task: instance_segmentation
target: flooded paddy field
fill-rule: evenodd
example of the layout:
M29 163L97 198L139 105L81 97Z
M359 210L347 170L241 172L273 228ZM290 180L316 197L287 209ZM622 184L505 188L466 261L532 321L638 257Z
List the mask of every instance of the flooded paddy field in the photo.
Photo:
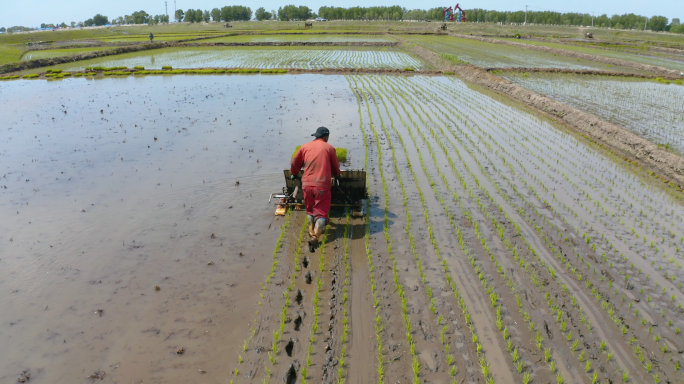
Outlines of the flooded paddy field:
M637 72L632 69L613 66L582 59L577 59L549 53L522 49L508 46L449 36L407 36L403 38L409 42L414 43L440 54L456 55L458 59L480 67L491 68L513 67L544 68L579 69L630 72Z
M288 42L292 41L301 42L390 42L397 40L388 35L368 35L346 34L332 35L334 34L300 34L276 35L262 34L264 35L238 35L204 40L203 42Z
M535 113L476 90L454 77L350 75L173 76L159 77L0 82L3 110L11 111L2 122L0 204L0 260L0 306L14 309L0 313L0 342L13 353L0 361L0 381L13 381L27 369L35 382L75 382L101 377L110 382L316 382L543 383L680 382L684 294L684 211L681 193L660 187L637 167L574 136ZM310 139L310 133L320 124L331 128L331 144L350 151L349 168L366 168L369 191L365 218L334 213L323 245L310 254L302 211L276 218L266 196L283 186L282 172L296 146Z
M269 194L280 191L292 149L307 140L318 125L327 124L335 133L334 144L348 149L352 166L362 167L363 153L356 114L357 108L345 82L333 77L306 75L277 79L266 76L241 76L234 78L175 76L171 79L105 79L98 81L0 83L3 117L0 156L2 167L0 199L0 308L0 328L3 350L0 366L0 383L16 382L21 372L29 368L32 382L59 383L85 382L96 371L106 372L105 382L221 381L229 375L230 365L248 333L255 313L282 297L282 280L272 279L269 291L260 291L272 265L274 248L285 220L273 216L274 206L267 203ZM295 234L287 234L282 243L289 246ZM286 269L285 254L277 254Z
M366 47L349 49L349 47L326 47L322 49L306 47L269 47L265 48L245 47L198 47L196 48L169 48L124 54L77 62L51 67L72 71L82 70L94 66L114 67L123 66L129 67L140 66L150 69L159 69L163 66L171 66L175 68L194 68L217 67L247 68L400 68L411 67L417 69L428 68L427 64L409 53L393 48L370 49Z
M565 75L537 73L510 73L502 76L519 85L600 117L608 121L626 128L656 143L668 146L679 153L684 153L684 86L673 82L657 82L652 80L599 76Z

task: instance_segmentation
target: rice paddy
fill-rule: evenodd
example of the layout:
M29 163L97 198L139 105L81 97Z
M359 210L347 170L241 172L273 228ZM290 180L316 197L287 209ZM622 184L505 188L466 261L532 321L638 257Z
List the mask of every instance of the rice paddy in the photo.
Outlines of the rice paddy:
M617 67L581 59L576 59L544 52L532 51L527 51L519 48L467 39L447 36L436 37L424 36L406 36L405 40L441 54L455 55L460 60L477 66L489 68L513 67L579 69L634 72L634 70Z
M0 150L5 167L0 178L0 308L0 343L8 353L0 362L0 381L74 382L103 379L113 382L348 383L684 383L680 372L684 347L684 196L681 187L611 149L604 141L592 141L502 91L514 89L493 74L633 131L675 152L684 152L684 86L674 81L601 76L490 72L468 66L626 70L592 62L447 36L401 35L397 47L176 47L121 54L41 68L0 75L0 107L4 113ZM309 248L305 213L295 208L275 217L271 193L281 192L294 147L306 143L319 125L327 127L343 168L366 170L368 194L362 212L335 206L318 248ZM300 41L393 41L394 37L378 35L261 35L218 37L219 42ZM160 26L167 39L206 34L200 25ZM298 23L237 23L235 30L290 27L295 33ZM488 89L462 81L473 73L504 87ZM438 23L407 23L406 31L433 32ZM406 69L390 75L334 69ZM130 27L139 35L102 37L132 41L145 38L143 27ZM401 24L358 22L358 31ZM449 62L448 72L420 72L438 66L439 56ZM314 75L282 68L327 69ZM414 53L414 44L432 50L433 54ZM315 26L343 30L343 22ZM475 31L476 22L452 27ZM187 34L169 32L187 27Z
M53 67L71 71L81 70L92 66L115 67L123 66L128 67L142 66L152 69L158 69L164 66L170 66L178 68L228 67L245 68L400 68L411 67L417 69L422 69L428 66L422 61L407 53L391 49L360 49L356 50L342 49L303 49L238 47L240 48L206 47L208 48L163 49L113 56L77 62Z
M596 76L579 76L536 73L530 74L513 73L502 76L509 80L528 89L568 104L626 128L656 143L661 144L680 153L684 153L684 84L672 82Z

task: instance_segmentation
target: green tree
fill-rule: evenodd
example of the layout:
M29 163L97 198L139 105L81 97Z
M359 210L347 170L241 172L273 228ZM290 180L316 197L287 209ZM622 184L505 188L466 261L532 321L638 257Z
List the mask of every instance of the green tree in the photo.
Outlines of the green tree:
M105 25L110 23L109 22L108 17L100 14L96 14L92 19L94 25L99 26Z
M309 19L312 15L312 11L309 7L305 6L300 6L298 7L294 5L287 5L287 6L279 8L278 12L278 16L281 21L294 20L304 20Z
M209 11L207 10L206 9L203 13L203 20L204 22L208 22L211 21L211 15Z
M252 17L252 13L251 8L243 6L226 6L221 8L221 19L225 21L249 21Z
M135 12L131 15L133 19L133 24L145 24L149 21L149 16L145 11L141 10L142 11L137 11Z
M272 13L266 11L264 7L261 7L255 11L255 16L257 20L261 21L265 20L269 20L273 17Z
M212 8L211 15L212 21L216 22L220 21L221 17L221 13L219 9L218 8L214 8L213 10Z
M179 9L175 11L174 17L177 22L182 22L184 19L184 11L181 9Z
M194 23L196 20L196 14L194 10L192 9L188 9L185 13L184 21L187 22Z
M648 24L650 29L654 31L663 31L665 30L668 23L668 19L666 17L662 16L652 16L650 19Z

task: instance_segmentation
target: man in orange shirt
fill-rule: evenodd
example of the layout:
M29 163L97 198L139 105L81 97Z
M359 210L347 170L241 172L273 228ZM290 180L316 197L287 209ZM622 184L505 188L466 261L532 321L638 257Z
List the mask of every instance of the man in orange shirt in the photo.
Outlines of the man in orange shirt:
M291 162L291 177L295 179L304 165L304 172L301 180L309 227L309 233L311 237L310 248L313 252L315 243L322 234L327 223L331 202L331 195L332 177L338 178L341 174L335 148L328 143L329 131L326 127L319 127L314 135L314 140L301 146Z

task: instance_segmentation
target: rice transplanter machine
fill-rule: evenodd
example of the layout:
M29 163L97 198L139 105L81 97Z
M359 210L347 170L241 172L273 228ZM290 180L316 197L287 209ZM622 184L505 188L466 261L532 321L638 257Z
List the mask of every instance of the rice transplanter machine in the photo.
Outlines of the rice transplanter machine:
M342 170L340 178L333 181L331 192L331 209L340 208L351 208L353 215L359 217L364 215L365 200L369 197L366 185L366 170ZM301 182L303 171L300 172L297 178L291 179L291 174L289 169L284 170L285 186L280 193L274 193L270 195L269 202L275 201L277 205L275 215L281 216L286 214L288 208L292 208L296 210L305 210L304 200Z

